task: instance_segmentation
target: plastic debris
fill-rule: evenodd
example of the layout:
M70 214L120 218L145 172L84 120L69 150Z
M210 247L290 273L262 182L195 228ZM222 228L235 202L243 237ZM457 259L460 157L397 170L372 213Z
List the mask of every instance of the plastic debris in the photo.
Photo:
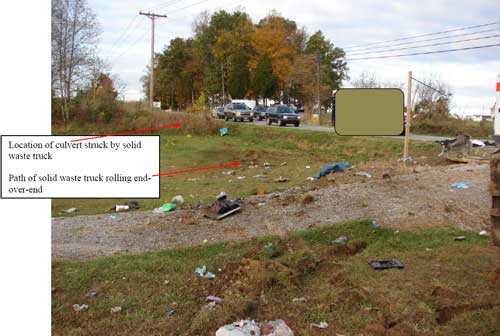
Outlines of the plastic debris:
M484 236L488 236L489 235L488 231L484 230L481 230L479 233L479 235Z
M220 136L225 136L229 135L229 129L226 127L222 128L220 128L219 131Z
M306 302L306 298L304 297L300 297L298 298L294 298L293 297L292 302Z
M351 168L352 166L349 162L345 161L341 161L341 162L333 164L328 164L323 166L315 177L317 179L318 179L327 175L331 173L342 171L344 171Z
M268 177L266 175L258 174L259 175L255 175L254 178L259 179L264 179Z
M304 167L307 169L309 169L312 168L308 165Z
M126 204L128 205L130 210L136 210L140 208L139 202L134 200L135 201L130 201Z
M166 316L169 317L173 316L175 313L176 312L175 309L168 307L167 306L166 312Z
M97 296L97 292L92 290L93 291L89 291L85 296L88 298L95 298Z
M385 260L375 260L369 261L369 265L375 270L381 270L393 268L402 269L404 268L404 264L400 261L396 259L389 259Z
M64 212L70 214L68 213L73 213L77 211L77 208L71 208L64 210Z
M287 162L283 162L279 165L282 166L288 165L287 164Z
M334 244L341 245L345 245L347 243L348 237L344 235L341 236L337 238L337 239L333 241Z
M116 215L112 214L108 217L111 219L116 219Z
M233 170L229 170L231 171L223 171L222 174L225 175L235 175L235 171Z
M461 241L465 240L466 237L464 236L458 236L453 239L456 241Z
M195 273L200 277L204 278L211 279L215 278L215 275L211 272L207 271L207 269L205 265L198 267L195 269Z
M381 226L380 225L376 220L373 220L372 223L372 228L375 229L380 229Z
M224 300L223 299L217 296L210 295L208 296L207 297L207 301L211 301L213 302L220 303Z
M329 325L328 324L327 322L323 321L319 323L318 324L314 323L311 324L311 328L312 327L320 329L327 329Z
M114 306L116 307L112 307L110 310L110 311L112 314L120 312L122 309L122 307L118 306Z
M464 182L457 182L452 184L451 183L450 188L455 189L468 189L469 187L468 183Z
M313 177L307 177L306 180L313 181L316 179Z
M89 306L86 304L74 304L72 307L75 312L80 312L80 311L88 309Z
M165 213L166 212L174 211L176 208L176 204L172 203L166 203L159 208L161 212Z
M360 171L362 172L358 172L354 175L362 176L367 178L371 178L372 176L372 174L368 172L364 171Z
M237 178L238 180L242 180L246 178L246 176L238 176Z
M178 195L174 196L171 200L171 203L173 203L177 205L180 205L184 203L184 199L182 195Z
M274 179L274 183L275 182L281 183L289 181L289 179L285 177L281 176L277 177L279 178Z
M283 320L278 320L261 323L256 322L252 320L243 320L236 322L232 323L219 328L216 332L215 336L292 336L294 335L293 331L289 328Z
M115 211L118 212L127 211L129 210L129 206L127 205L116 205L115 207Z
M472 146L475 147L484 147L486 146L484 142L480 140L474 139L472 139L471 142Z

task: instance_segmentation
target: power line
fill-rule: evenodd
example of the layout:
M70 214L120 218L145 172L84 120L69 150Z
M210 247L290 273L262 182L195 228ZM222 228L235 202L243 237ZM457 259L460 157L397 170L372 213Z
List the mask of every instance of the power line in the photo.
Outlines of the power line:
M383 50L379 51L370 51L348 54L351 55L356 55L377 54L395 51L411 49L428 47L435 46L450 44L467 42L500 37L500 33L496 35L492 35L473 38L460 40L450 41L435 43L427 44L416 46L412 46L400 48L396 48Z
M118 43L124 41L129 34L131 32L138 27L138 23L140 23L137 21L136 25L131 29L133 23L136 22L136 21L139 16L137 15L135 15L131 21L129 23L126 28L122 33L115 41L112 45L110 49L110 55L115 53L115 50L118 45Z
M439 93L444 96L451 96L451 94L447 93L446 93L431 86L415 78L411 77L409 77L413 80Z
M374 42L366 44L357 45L353 46L349 46L343 49L353 49L357 48L370 46L385 43L394 42L412 39L419 37L429 36L436 35L444 34L457 31L468 30L498 24L500 23L500 21L496 21L494 22L478 25L469 26L451 29L443 31L430 33L420 34L394 39L382 41Z
M166 13L169 14L174 13L188 8L193 7L202 3L209 1L210 0L201 0L201 1L194 3L191 4L183 7L177 8L175 10L169 11Z
M173 5L174 5L183 1L184 0L172 0L170 1L156 4L151 7L146 8L150 10L154 9L157 9L163 7L167 7Z
M413 56L418 55L433 54L451 52L467 50L478 49L500 46L500 43L495 44L483 45L478 46L459 48L453 49L439 50L437 51L421 52L405 54L388 55L380 56L376 56L360 58L346 59L348 61L368 60L375 59L394 58L398 57Z
M356 54L361 51L383 49L388 47L392 47L406 45L414 44L423 42L439 40L447 39L457 37L462 37L480 34L481 33L496 31L500 30L500 28L492 28L494 29L490 29L482 30L470 33L458 34L452 35L433 38L415 41L405 42L394 44L379 46L363 48L356 50L352 53L348 53L351 55Z
M134 42L129 45L127 49L126 49L121 53L118 56L114 57L111 63L113 63L124 55L129 51L130 51L133 46L134 46L146 36L147 32L147 30L144 30L142 35L138 36L140 37L134 41Z

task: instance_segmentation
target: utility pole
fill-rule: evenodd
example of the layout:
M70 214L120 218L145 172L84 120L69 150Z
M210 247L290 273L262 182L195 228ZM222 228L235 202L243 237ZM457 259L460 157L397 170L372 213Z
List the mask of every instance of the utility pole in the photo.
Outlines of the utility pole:
M221 66L221 72L222 88L222 105L226 104L225 103L225 91L224 74L224 64L222 61Z
M165 15L157 14L149 12L144 12L140 11L139 15L147 16L151 21L151 49L150 72L150 82L149 99L150 109L153 110L154 88L154 50L155 22L155 18L166 18L167 16Z
M411 98L412 92L412 71L409 71L408 74L407 100L406 118L405 119L406 122L405 125L404 151L403 160L404 161L412 160L411 159L409 152L410 129L411 118L412 108L412 96Z
M317 67L316 72L317 70L316 87L316 101L318 112L318 116L321 112L320 101L320 56L318 52L316 55L316 63Z

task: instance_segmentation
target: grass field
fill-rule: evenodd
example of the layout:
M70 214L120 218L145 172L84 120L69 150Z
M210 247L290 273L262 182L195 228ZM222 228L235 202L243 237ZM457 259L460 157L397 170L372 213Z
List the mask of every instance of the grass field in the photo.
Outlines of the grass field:
M369 161L392 160L402 157L402 140L378 137L348 137L331 134L303 130L262 127L238 124L229 124L231 135L223 137L213 134L194 134L188 130L166 131L161 133L161 170L166 172L170 169L185 168L236 160L241 162L241 167L235 170L235 175L224 175L221 170L170 177L161 177L161 198L157 200L141 200L141 209L153 209L168 201L174 196L179 194L183 196L187 204L193 205L199 202L212 202L215 196L222 190L235 197L283 189L306 182L307 177L315 175L323 164L347 160L353 164ZM87 214L104 213L117 204L122 204L128 200L109 199L105 200L79 199L58 199L52 201L52 216L64 216L62 210L75 207L79 210L74 214ZM412 156L417 157L421 155L434 156L439 152L439 145L431 143L414 142L411 146ZM92 133L88 130L78 129L68 133L79 134ZM273 182L280 175L290 180L284 183ZM272 169L263 169L264 162L272 164ZM267 175L265 179L254 178L255 175ZM253 165L259 165L255 168L248 168ZM244 179L237 178L245 175Z
M373 229L369 222L350 222L339 225L322 227L294 233L284 238L266 237L240 243L227 243L136 255L115 256L80 262L54 262L52 270L52 335L214 335L218 327L246 317L260 321L282 319L299 335L478 335L498 335L500 311L498 269L500 259L497 248L489 245L488 238L455 229L428 229L414 232ZM366 262L375 258L397 258L406 264L403 270L373 271ZM203 264L217 276L212 280L198 278L193 271ZM205 308L207 295L218 295L224 301L212 310ZM329 328L321 332L311 329L310 323L328 322ZM338 246L331 243L340 235L348 235L348 245ZM73 311L72 304L88 304L88 309L78 312ZM110 308L120 306L122 312L111 314ZM96 298L85 297L90 290L96 291ZM454 237L464 235L466 240L455 242Z

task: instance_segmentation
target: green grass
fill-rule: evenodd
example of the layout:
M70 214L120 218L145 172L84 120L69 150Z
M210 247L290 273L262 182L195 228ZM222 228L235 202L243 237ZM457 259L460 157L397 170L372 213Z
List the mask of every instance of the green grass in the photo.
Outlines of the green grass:
M195 135L184 130L161 132L161 171L172 169L193 167L236 160L241 162L241 167L235 170L235 176L223 175L221 169L202 173L194 173L172 177L162 177L160 189L161 198L157 200L140 200L142 209L152 209L160 206L176 195L181 194L189 205L200 202L213 202L214 196L223 190L233 197L250 195L260 192L269 192L306 183L306 178L315 175L323 164L346 160L354 164L368 161L396 159L402 156L402 140L377 137L345 137L328 133L273 127L269 128L238 124L228 124L231 134L225 138L215 135ZM53 216L65 215L62 210L74 207L78 208L77 214L89 214L104 213L117 204L123 204L128 200L108 199L58 199L52 201L52 210ZM432 143L413 142L411 150L414 157L421 155L434 156L439 152L439 146ZM280 176L288 177L289 181L285 183L277 183L272 180ZM83 128L68 132L81 134L88 133L87 129ZM253 178L259 174L265 174L269 177L263 181ZM271 163L274 167L269 170L263 168L264 161ZM260 168L248 168L251 163L257 164ZM244 180L238 180L237 176L245 176ZM312 168L305 169L306 164Z
M238 243L225 243L135 255L105 257L83 262L53 262L52 326L54 335L104 335L117 334L150 335L213 335L218 326L248 317L260 321L282 318L299 335L333 334L337 332L346 335L494 335L498 330L498 283L493 279L500 260L497 248L488 245L488 238L455 229L427 229L414 232L385 229L374 230L369 222L358 221L295 232L284 238L269 236ZM375 258L397 258L405 263L405 270L373 271L366 262ZM437 312L442 306L468 307L439 325L436 320ZM214 280L196 278L193 270L202 264L217 274ZM216 295L225 299L221 305L210 311L202 308L207 295ZM308 324L327 321L331 327L322 333L313 331ZM350 238L346 247L338 247L331 243L340 235L346 235ZM90 309L77 313L72 311L71 306L76 303L87 303ZM121 306L123 311L115 315L108 312L112 306ZM268 254L265 246L270 243L280 252ZM97 290L97 297L93 299L84 297L89 290ZM165 310L175 308L175 314L167 318ZM296 297L305 297L307 302L292 302ZM467 237L463 242L453 240L460 235ZM482 308L477 304L492 304L497 306Z

